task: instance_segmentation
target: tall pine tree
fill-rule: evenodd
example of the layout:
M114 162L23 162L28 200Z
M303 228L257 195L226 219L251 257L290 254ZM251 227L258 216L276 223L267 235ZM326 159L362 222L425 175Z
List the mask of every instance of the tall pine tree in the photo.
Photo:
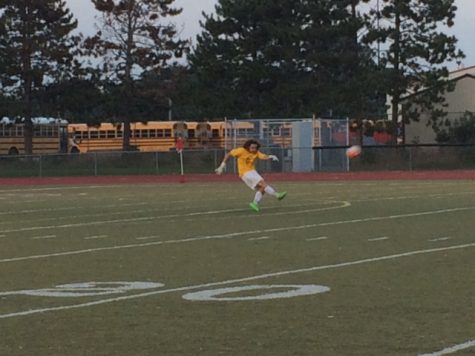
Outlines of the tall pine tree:
M347 0L327 1L263 0L258 2L251 0L220 0L216 8L216 14L204 16L203 30L194 53L190 56L191 78L201 84L201 89L193 97L196 105L201 107L204 115L215 116L230 114L261 116L292 116L326 112L330 110L344 113L364 111L367 105L360 102L366 100L360 95L365 90L355 90L352 84L360 83L364 77L361 73L371 62L368 52L361 48L357 35L366 21L357 11L358 0ZM361 85L361 89L368 87Z
M432 111L432 118L430 124L436 127L438 118L444 115L442 108L444 101L443 93L450 89L450 83L446 80L448 76L447 63L460 60L464 54L456 48L457 39L442 32L441 27L453 27L456 9L453 0L382 0L380 12L372 11L372 15L381 19L381 26L370 29L366 39L370 42L379 42L388 49L382 53L381 64L386 68L385 83L387 91L391 98L391 119L396 130L400 114L407 119L417 119L421 109ZM419 92L424 89L420 94L407 97L409 93Z
M123 150L130 150L130 123L134 116L134 103L139 106L140 98L136 81L146 73L150 74L155 73L158 77L161 72L174 57L180 57L187 50L188 42L177 38L177 29L167 18L179 15L182 10L171 6L175 0L91 0L102 16L99 23L99 30L95 36L86 39L85 43L90 55L100 58L100 71L103 75L104 86L111 87L115 90L119 89L119 104L111 115L120 119L123 123L124 130L123 141Z
M3 69L0 73L0 81L3 94L8 97L12 97L21 102L17 114L24 118L25 128L25 152L30 155L33 151L32 142L33 133L32 116L34 112L35 95L49 82L59 81L70 73L75 57L74 52L79 40L77 36L73 36L71 32L77 27L77 22L73 17L63 0L0 0L0 55Z

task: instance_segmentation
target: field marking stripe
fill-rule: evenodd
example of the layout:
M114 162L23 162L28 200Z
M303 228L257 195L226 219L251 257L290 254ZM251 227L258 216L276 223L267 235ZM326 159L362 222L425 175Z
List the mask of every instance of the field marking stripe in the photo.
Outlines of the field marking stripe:
M250 209L241 209L234 209L218 210L203 212L195 212L183 214L174 214L157 216L122 219L95 221L80 223L57 225L44 226L20 228L21 229L0 230L0 233L32 231L53 229L100 225L107 224L114 224L122 222L138 222L172 218L182 218L190 216L194 216L215 215L224 213L246 212ZM294 212L272 213L264 215L262 216L269 216L282 214L286 214L310 212L324 210L329 210L343 208L351 206L351 202L339 201L341 205L324 208L319 208ZM333 201L321 202L327 204L336 203ZM296 205L294 206L285 206L288 207L297 207L303 205ZM271 207L268 209L275 209L280 207L276 206L275 207ZM250 215L255 216L255 213ZM250 216L249 214L244 217ZM233 218L237 218L235 215Z
M99 221L81 223L57 225L24 228L18 229L0 230L0 233L18 232L53 229L100 225L107 224L112 224L130 222L147 221L161 219L164 217L156 216L151 217L145 217L125 219L119 219ZM365 218L345 221L316 224L314 226L327 226L350 223L358 222L381 221L379 220L394 219L428 215L474 210L475 207L465 207L463 208L458 208L446 209L416 213L412 213L388 216ZM228 209L226 210L222 210L203 212L198 212L178 215L178 217L209 215L229 212L248 211L243 209ZM343 202L343 207L348 206L344 204L351 204L348 202ZM167 217L173 217L171 214Z
M329 238L326 236L320 236L322 237L310 238L306 239L306 241L317 241L326 240Z
M441 237L439 238L430 239L427 241L432 242L445 241L451 239L451 237Z
M92 236L88 236L84 237L85 240L94 239L100 239L108 237L108 235L96 235Z
M74 210L87 209L90 207L85 207L77 206L75 207L50 208L36 209L23 210L17 211L12 211L0 212L0 215L15 215L27 213L47 212L58 211L63 211ZM105 205L101 206L101 210L103 208L130 207L131 206L140 206L147 205L147 203L143 202L139 203L116 204Z
M374 221L390 219L395 219L411 217L446 213L470 210L474 210L475 207L469 207L467 208L460 208L440 210L425 212L409 214L394 215L383 217L374 217L363 219L358 219L330 222L297 226L245 231L225 234L191 237L178 240L171 240L134 244L121 245L97 248L69 251L47 254L8 258L4 259L0 259L0 263L14 262L19 261L38 259L79 254L92 253L102 251L144 247L166 244L174 244L217 239L229 239L241 236L256 234L266 234L276 232L301 230L318 227L336 225L356 223L363 223L369 221Z
M470 348L475 347L475 339L471 340L464 343L449 347L437 352L420 354L419 356L437 356L449 354L453 353Z
M114 215L131 215L131 211L113 211L113 212L90 214L79 214L72 216L53 217L34 219L29 219L30 222L35 222L56 221L60 220L96 217L102 216L103 217L111 217ZM250 209L239 209L204 212L195 212L183 214L178 213L167 215L159 215L152 218L155 219L160 219L179 218L185 216L208 215L214 215L223 212L245 212ZM332 210L347 207L352 204L348 202L338 202L343 204L340 206L325 208L313 208L309 210L302 210L294 212L271 213L264 216L275 215L283 215L296 214L324 210ZM160 213L163 212L163 208L149 208L142 210L134 210L132 214L139 214L149 212L156 212ZM317 202L310 204L286 205L286 208L297 207L314 206ZM334 201L319 201L322 205L334 203ZM243 218L249 216L256 216L254 214L243 216L233 216L233 218ZM7 221L2 221L0 225L10 224L13 222ZM274 209L281 208L278 206L271 207L266 208L268 209ZM121 205L114 205L108 207L120 207ZM188 221L193 221L193 219L185 219ZM31 229L38 229L38 227L34 227ZM146 203L142 203L141 205L146 205ZM28 227L23 229L29 229Z
M250 241L253 241L266 240L271 238L268 236L261 236L263 237L259 237L247 239Z
M156 239L161 237L158 235L154 236L150 236L136 237L137 240L143 240Z
M33 239L47 239L56 238L56 235L45 235L43 236L37 236L30 238Z
M32 309L25 311L6 314L0 314L0 319L2 319L48 312L81 308L123 301L146 297L155 295L192 290L225 285L258 280L287 275L303 273L351 266L396 259L399 258L445 251L463 249L471 247L475 247L475 243L447 247L422 250L417 250L403 253L353 261L327 265L310 267L264 274L253 276L240 278L217 282L206 283L197 285L180 287L156 291L152 291L131 295L113 298L98 300L90 302L71 305L37 309Z
M373 242L387 240L390 238L386 236L384 236L382 237L368 239L369 242Z

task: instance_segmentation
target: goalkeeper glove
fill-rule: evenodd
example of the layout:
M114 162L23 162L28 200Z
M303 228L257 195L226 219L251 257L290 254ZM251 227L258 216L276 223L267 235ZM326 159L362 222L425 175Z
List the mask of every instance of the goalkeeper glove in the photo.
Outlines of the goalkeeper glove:
M220 175L224 172L226 168L226 165L223 161L220 166L216 169L215 170L216 174Z
M278 157L274 155L269 155L269 157L272 161L277 162L279 161Z

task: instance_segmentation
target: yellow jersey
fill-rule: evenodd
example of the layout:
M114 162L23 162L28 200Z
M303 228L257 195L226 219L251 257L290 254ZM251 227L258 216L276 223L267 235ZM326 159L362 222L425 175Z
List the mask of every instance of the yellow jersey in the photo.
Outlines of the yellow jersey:
M250 171L255 170L255 164L258 159L265 160L269 158L269 156L260 152L252 153L242 147L231 150L230 155L237 158L238 166L238 171L240 178L245 174Z

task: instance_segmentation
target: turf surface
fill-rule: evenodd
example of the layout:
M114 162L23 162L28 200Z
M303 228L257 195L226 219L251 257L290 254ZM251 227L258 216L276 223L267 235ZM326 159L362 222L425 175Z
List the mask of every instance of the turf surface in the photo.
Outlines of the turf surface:
M253 193L240 183L80 186L0 187L0 334L0 355L393 355L415 355L436 352L462 344L460 354L473 354L475 334L474 294L475 290L475 182L471 181L354 182L276 183L276 188L290 193L281 203L266 196L259 214L247 209ZM182 297L190 293L256 285L249 290L232 290L204 301L187 300ZM297 285L324 286L331 290L322 293L284 298ZM116 289L126 282L162 283L141 289ZM257 298L273 293L276 298L263 300Z

